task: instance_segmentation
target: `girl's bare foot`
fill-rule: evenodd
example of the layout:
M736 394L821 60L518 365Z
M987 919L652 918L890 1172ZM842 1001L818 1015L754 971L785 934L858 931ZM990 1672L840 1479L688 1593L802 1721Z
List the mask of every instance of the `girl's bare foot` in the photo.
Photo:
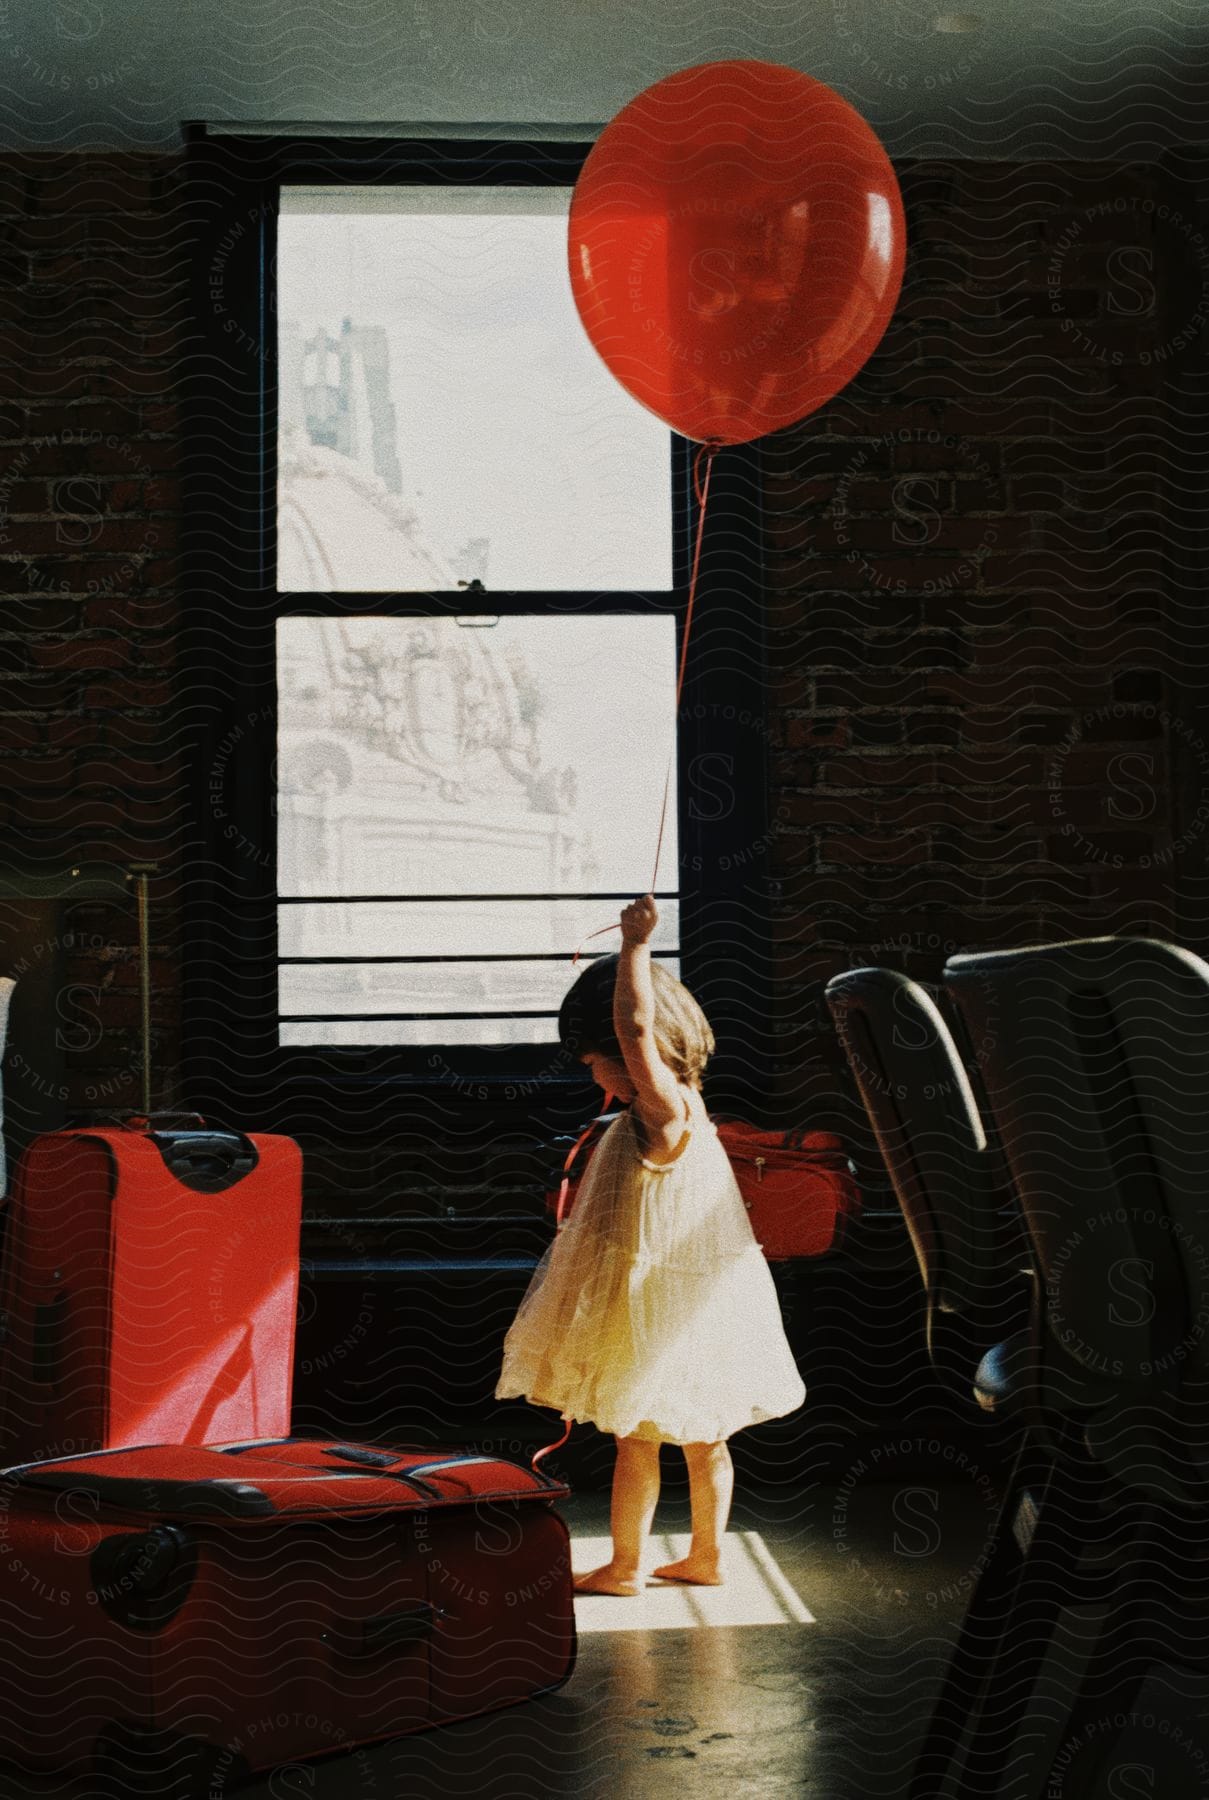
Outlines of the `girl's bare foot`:
M639 1579L633 1577L621 1576L615 1572L612 1564L607 1564L600 1569L573 1577L573 1590L578 1593L591 1593L636 1596L641 1592Z
M721 1570L719 1554L691 1553L683 1558L652 1570L652 1575L661 1579L704 1585L722 1585L724 1580Z

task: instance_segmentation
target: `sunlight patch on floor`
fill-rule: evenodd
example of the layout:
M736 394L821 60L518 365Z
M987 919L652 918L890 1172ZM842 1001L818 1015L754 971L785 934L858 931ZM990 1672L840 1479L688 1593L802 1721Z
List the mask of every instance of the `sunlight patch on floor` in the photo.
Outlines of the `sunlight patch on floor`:
M614 1630L813 1623L815 1618L779 1568L759 1532L727 1532L722 1553L723 1585L715 1587L685 1585L654 1579L649 1570L687 1555L690 1543L689 1534L650 1533L643 1561L643 1588L638 1596L575 1595L576 1628L581 1632ZM612 1546L609 1536L572 1535L572 1567L577 1576L608 1563Z

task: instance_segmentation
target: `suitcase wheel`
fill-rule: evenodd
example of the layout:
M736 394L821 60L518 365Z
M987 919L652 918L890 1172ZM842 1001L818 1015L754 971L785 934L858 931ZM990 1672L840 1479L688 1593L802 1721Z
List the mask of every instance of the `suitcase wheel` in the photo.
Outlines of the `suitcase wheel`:
M170 1621L184 1604L196 1574L198 1557L195 1542L179 1527L163 1525L142 1534L123 1534L101 1540L94 1551L90 1563L93 1588L105 1613L132 1629L159 1631Z
M99 1800L175 1800L219 1800L250 1780L253 1772L242 1757L203 1740L117 1720L97 1740L93 1753L91 1793Z

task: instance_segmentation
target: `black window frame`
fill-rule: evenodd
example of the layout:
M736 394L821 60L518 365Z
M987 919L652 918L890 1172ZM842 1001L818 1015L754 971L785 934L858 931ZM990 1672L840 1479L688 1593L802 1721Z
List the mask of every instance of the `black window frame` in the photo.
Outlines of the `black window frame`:
M185 513L181 655L175 704L193 749L184 886L182 1090L187 1103L223 1116L256 1116L269 1129L336 1115L364 1092L440 1090L451 1096L531 1103L540 1092L562 1099L585 1086L585 1071L548 1047L279 1047L273 792L276 618L289 614L426 616L470 613L673 612L680 653L697 512L691 477L698 446L672 433L673 589L653 595L547 591L432 594L278 594L270 583L276 526L276 225L282 185L428 183L572 186L592 142L491 138L242 134L190 122L184 128L193 325L183 378ZM759 1117L772 1076L768 767L759 445L725 447L714 462L677 737L681 975L706 1006L719 1043L706 1082L710 1104ZM617 947L607 936L589 947L596 953Z

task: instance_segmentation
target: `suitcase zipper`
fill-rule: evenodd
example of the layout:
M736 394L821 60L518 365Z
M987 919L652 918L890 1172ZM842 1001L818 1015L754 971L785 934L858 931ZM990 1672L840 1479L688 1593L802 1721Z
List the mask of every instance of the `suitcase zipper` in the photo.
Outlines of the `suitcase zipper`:
M468 1455L449 1458L434 1462L412 1465L406 1473L426 1473L439 1469L492 1462L498 1459L480 1455Z
M416 1465L424 1473L447 1467L454 1468L472 1463L480 1464L496 1462L500 1459L481 1455L471 1455L432 1463ZM530 1468L524 1472L531 1475L541 1487L561 1489L565 1484L539 1470Z

